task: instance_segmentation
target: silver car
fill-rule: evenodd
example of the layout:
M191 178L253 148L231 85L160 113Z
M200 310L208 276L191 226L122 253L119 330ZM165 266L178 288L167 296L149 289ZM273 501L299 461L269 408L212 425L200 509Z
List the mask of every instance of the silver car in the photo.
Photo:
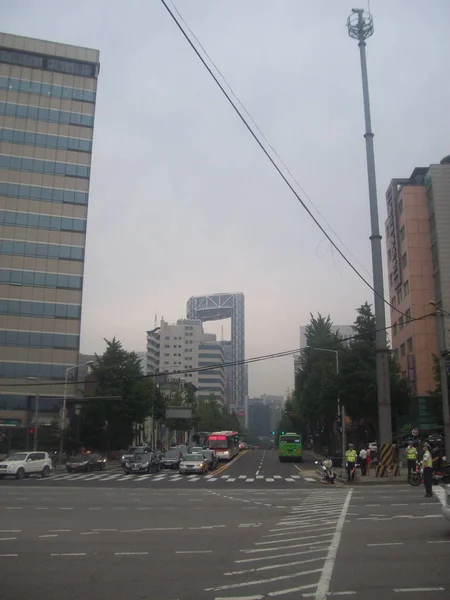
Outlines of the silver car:
M179 467L179 473L182 474L196 473L197 474L204 474L208 472L208 464L205 458L202 454L188 454L182 457Z

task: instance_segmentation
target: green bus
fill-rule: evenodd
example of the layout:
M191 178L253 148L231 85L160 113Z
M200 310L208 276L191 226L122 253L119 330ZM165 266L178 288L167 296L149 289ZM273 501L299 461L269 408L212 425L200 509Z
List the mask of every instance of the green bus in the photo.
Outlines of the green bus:
M296 433L283 433L279 436L278 447L279 462L290 461L301 462L303 458L302 438L300 434Z

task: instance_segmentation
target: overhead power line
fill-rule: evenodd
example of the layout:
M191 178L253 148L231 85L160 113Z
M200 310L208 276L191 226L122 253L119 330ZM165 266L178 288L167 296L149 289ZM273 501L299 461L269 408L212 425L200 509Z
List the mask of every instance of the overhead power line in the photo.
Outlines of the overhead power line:
M199 373L217 369L255 363L298 354L304 349L297 348L295 349L287 350L269 354L257 356L239 361L233 361L192 368L175 370L168 372L164 371L131 377L118 376L115 380L125 380L129 381L136 380L153 379L159 377L167 377L178 376L193 373ZM27 383L2 384L0 381L0 387L22 387L20 388L29 387L35 388L39 386L60 386L65 382L61 381L55 381ZM336 343L341 344L350 341L355 341L359 339L363 339L367 337L365 334L355 334L355 335L340 339ZM431 317L435 317L437 313L431 313L415 318L409 318L405 326L412 322L423 320ZM84 384L86 380L79 380L75 381L69 381L70 385L80 384ZM381 330L386 331L396 326L390 325ZM373 332L374 336L381 329Z
M242 122L272 165L312 220L348 265L354 272L369 288L378 297L387 305L400 314L408 318L408 316L392 304L377 291L374 287L359 271L347 257L314 215L294 188L289 180L256 133L206 61L185 30L181 22L170 8L165 0L161 0L161 2L193 50L230 104ZM237 96L232 92L232 93L248 115L249 113ZM252 118L253 122L263 138L267 141L267 138L263 134ZM226 80L211 60L209 59L225 82ZM202 45L198 42L208 59L209 57ZM175 10L183 21L185 23L178 10L174 7ZM289 170L280 158L280 160L290 175ZM232 91L230 84L226 83L231 91ZM274 152L274 154L279 157L278 153ZM194 38L198 41L196 37L192 34ZM295 180L291 174L292 179ZM268 144L273 149L272 146Z

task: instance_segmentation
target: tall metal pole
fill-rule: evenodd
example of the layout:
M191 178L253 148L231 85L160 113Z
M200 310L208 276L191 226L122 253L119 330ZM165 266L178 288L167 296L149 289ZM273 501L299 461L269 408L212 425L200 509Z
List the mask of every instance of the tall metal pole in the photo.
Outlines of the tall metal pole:
M448 387L448 378L446 360L447 352L446 348L444 315L441 307L435 305L438 330L439 352L439 356L440 378L441 386L442 408L444 429L446 458L450 461L450 413Z
M376 362L379 426L379 438L380 444L392 444L392 427L390 385L389 352L386 339L386 321L384 299L383 267L382 260L381 237L379 227L374 149L371 121L367 66L365 49L366 45L365 40L373 34L373 23L371 15L361 9L353 9L352 15L348 19L347 24L350 37L357 39L360 53L365 122L365 136L369 195L371 226L371 239L374 296L375 318L377 331L376 336Z
M62 459L64 443L64 434L65 418L67 398L68 384L68 380L69 372L76 367L68 367L65 372L64 388L63 397L63 401L61 413L60 418L60 446L59 451L58 464L61 465L62 463Z
M34 429L34 436L33 449L36 453L37 449L38 427L39 404L39 390L36 394L35 399L35 411L34 420L35 424Z

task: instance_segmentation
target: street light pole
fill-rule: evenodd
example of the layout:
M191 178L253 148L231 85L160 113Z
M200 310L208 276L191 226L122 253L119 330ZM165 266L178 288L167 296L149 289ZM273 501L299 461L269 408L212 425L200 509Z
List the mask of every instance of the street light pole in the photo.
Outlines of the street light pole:
M58 464L61 465L63 451L64 441L64 433L65 417L67 400L68 384L68 379L70 371L77 369L84 366L88 366L94 363L94 361L88 361L79 365L75 365L67 368L65 372L64 388L63 395L63 401L61 413L60 418L60 447L59 451Z
M445 443L445 449L447 460L450 460L450 413L448 387L448 377L446 359L448 353L446 349L445 330L444 312L442 308L434 302L430 303L435 306L437 322L439 347L439 357L440 377L441 389L442 407L444 431Z
M366 45L365 40L374 33L372 16L362 9L352 9L352 15L348 18L347 23L349 36L357 40L360 51L360 55L365 122L365 136L370 211L371 225L371 239L375 319L377 329L376 336L376 362L380 444L392 444L392 428L390 382L389 353L386 337L386 321L384 301L384 290L381 239L379 224L375 163L373 139L374 135L372 131L366 55Z
M39 403L39 391L37 391L35 398L35 414L34 419L35 423L34 432L34 438L33 449L35 453L37 450L38 427Z

